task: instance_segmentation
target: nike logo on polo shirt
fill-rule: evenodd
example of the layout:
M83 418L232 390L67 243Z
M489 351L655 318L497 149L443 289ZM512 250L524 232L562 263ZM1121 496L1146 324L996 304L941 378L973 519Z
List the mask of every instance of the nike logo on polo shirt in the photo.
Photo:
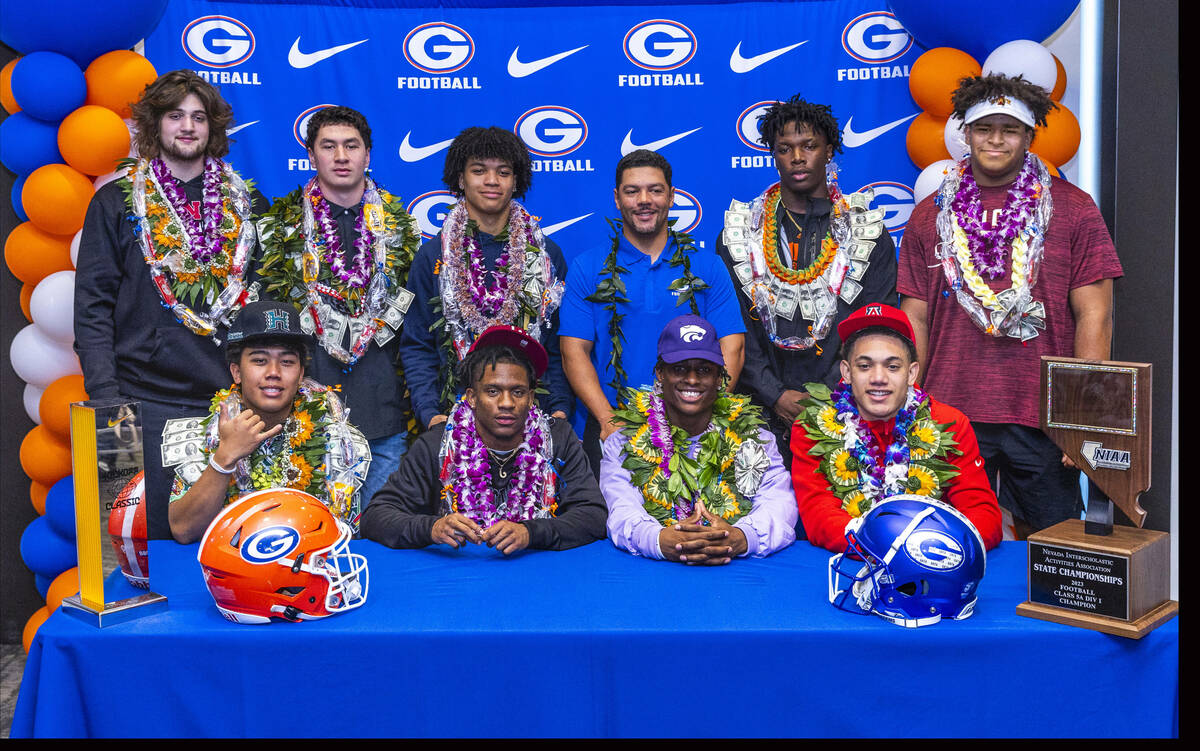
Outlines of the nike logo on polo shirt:
M369 40L367 39L328 48L310 53L304 53L300 51L299 46L300 37L298 36L291 48L288 55L288 62L294 68L300 69L309 67Z
M398 151L400 158L406 162L417 162L435 154L451 145L453 138L427 146L423 147L415 147L410 144L409 139L411 132L410 130L404 137Z
M621 154L624 156L635 150L644 149L652 151L656 151L701 129L700 127L694 129L661 139L642 145L636 145L631 141L632 129L627 133L621 146Z
M231 135L256 123L261 122L256 120L226 130L226 134Z
M542 228L543 234L546 235L550 235L557 231L589 217L593 214L591 213L584 215L548 226Z
M510 76L517 78L528 76L545 68L587 47L587 44L577 48L529 62L521 62L518 57L519 46L515 48L508 61L507 70Z
M862 146L898 126L918 115L914 114L863 132L854 132L852 128L853 116L849 118L843 130L843 143L846 147L851 148Z
M806 43L808 39L804 41L747 58L743 57L740 52L740 40L730 57L730 68L736 73L746 73Z

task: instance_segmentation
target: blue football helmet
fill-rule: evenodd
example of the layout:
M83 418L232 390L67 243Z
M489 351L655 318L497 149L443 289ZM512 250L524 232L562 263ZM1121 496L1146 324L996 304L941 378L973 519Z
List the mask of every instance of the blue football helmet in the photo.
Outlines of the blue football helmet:
M848 522L845 535L848 543L846 551L829 559L829 601L838 608L852 612L877 615L895 624L910 627L932 625L943 618L964 619L972 614L977 598L977 589L986 569L985 546L977 529L964 515L946 503L921 496L904 494L893 496L874 505L867 513Z

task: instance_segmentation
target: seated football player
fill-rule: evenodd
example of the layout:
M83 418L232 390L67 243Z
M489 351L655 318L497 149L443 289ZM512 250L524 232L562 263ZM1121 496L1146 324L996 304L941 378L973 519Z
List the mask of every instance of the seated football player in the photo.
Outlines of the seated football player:
M845 529L850 520L866 513L876 502L898 494L914 494L944 501L966 516L975 525L988 550L1001 542L1001 514L995 494L989 484L974 432L962 411L932 399L916 385L919 368L911 323L903 311L885 304L871 303L854 312L837 326L842 345L840 368L843 380L832 390L820 384L806 384L809 397L792 429L793 478L800 519L811 544L839 553L846 549Z
M181 544L198 540L223 507L246 493L269 488L291 488L304 491L323 501L337 517L357 531L360 501L359 490L371 460L369 445L360 432L347 422L347 414L333 390L304 377L312 345L312 337L301 330L298 313L291 305L265 300L247 304L231 325L224 350L234 385L214 395L207 417L169 420L164 427L162 445L164 466L176 467L168 515L172 535Z
M745 396L726 392L729 378L715 327L701 316L683 315L670 321L659 337L654 387L642 390L625 389L614 418L624 425L604 441L599 481L609 509L608 530L614 546L637 555L695 565L720 565L742 556L766 557L795 541L796 508L789 475L758 408Z
M521 328L495 324L481 333L459 365L458 381L468 385L445 421L433 425L415 441L394 473L372 499L363 517L363 536L394 548L417 548L440 543L456 549L467 544L485 544L508 556L526 548L563 550L595 541L604 537L605 506L579 440L567 420L549 416L534 404L535 390L549 363L545 349Z

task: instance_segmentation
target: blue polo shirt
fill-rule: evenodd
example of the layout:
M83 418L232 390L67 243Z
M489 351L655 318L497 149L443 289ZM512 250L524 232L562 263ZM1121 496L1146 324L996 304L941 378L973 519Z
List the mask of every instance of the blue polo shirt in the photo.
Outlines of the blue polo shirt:
M653 382L659 336L669 320L691 312L689 304L677 305L679 292L668 289L671 283L683 277L683 266L671 266L669 262L677 250L673 238L654 262L621 235L617 255L618 265L628 270L620 276L626 287L625 297L631 302L618 305L618 309L624 316L620 324L624 339L622 347L622 366L629 379L627 386L641 386ZM604 304L584 299L594 293L598 282L607 276L602 272L611 249L611 240L572 259L568 273L565 294L560 310L559 335L593 341L591 360L610 405L616 403L616 395L608 383L614 378L609 362L612 352L609 328L610 318ZM689 253L691 274L710 285L695 295L699 314L715 326L719 337L746 332L732 281L726 267L713 251L697 249Z

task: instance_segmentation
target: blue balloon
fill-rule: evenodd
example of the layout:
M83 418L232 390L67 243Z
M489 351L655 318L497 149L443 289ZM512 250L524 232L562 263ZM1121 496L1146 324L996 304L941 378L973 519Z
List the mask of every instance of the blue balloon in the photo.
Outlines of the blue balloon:
M39 50L49 50L67 55L83 67L102 54L118 49L128 49L144 38L157 26L167 6L167 0L123 0L119 4L81 0L45 0L39 3L28 0L5 0L5 7L0 16L0 40L24 55Z
M949 11L946 3L941 0L888 0L892 13L923 48L950 47L966 52L982 63L990 52L1004 43L1020 38L1043 42L1067 20L1078 5L1079 0L1011 0L1003 5L1003 12L989 13L985 23L981 21L976 10L964 5L954 6L958 11Z
M54 533L46 516L41 516L31 522L22 533L20 544L21 557L27 567L35 573L53 579L64 571L77 565L77 552L74 540L67 540Z
M76 539L76 529L73 476L68 475L55 483L48 491L45 506L45 516L54 532L61 537L72 541Z
M42 599L45 600L49 587L53 581L53 579L39 574L35 574L35 586Z
M83 71L73 60L56 52L38 51L22 57L12 69L11 86L13 96L23 112L32 117L57 124L61 119L86 102L87 86Z
M14 182L11 192L11 201L15 212L21 222L28 221L28 216L23 207L21 194L27 175L19 175Z
M39 167L51 163L60 163L64 161L59 151L57 143L57 125L34 118L22 111L7 117L0 125L0 162L11 171L19 175L27 175Z

